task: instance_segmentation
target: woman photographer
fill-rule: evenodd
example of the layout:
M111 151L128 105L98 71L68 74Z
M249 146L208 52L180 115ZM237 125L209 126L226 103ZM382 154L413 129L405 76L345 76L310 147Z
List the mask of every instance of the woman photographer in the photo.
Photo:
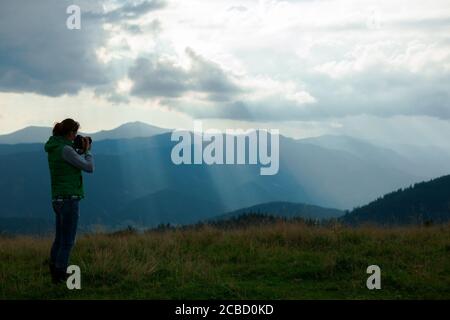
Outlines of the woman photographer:
M45 145L45 150L48 154L48 161L50 170L51 182L52 204L55 215L56 224L55 237L50 254L50 270L53 283L64 282L67 278L67 271L69 257L75 241L79 215L79 201L84 198L82 171L90 173L94 172L94 167L93 158L90 152L91 146L91 142L90 138L82 138L82 141L79 153L75 148L74 144L80 124L72 119L67 119L55 125L53 129L53 136L51 136Z

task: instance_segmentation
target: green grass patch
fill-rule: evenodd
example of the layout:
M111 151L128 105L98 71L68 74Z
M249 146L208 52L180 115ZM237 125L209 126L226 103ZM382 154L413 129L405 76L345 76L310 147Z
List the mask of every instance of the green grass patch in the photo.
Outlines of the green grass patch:
M386 229L371 227L352 228L338 227L315 227L296 222L284 222L271 225L225 230L208 226L190 230L171 230L141 234L94 234L78 237L71 259L71 264L79 265L82 271L82 290L69 290L63 285L52 285L45 262L51 246L51 239L26 237L0 238L0 299L450 299L450 226L415 227ZM382 269L382 289L371 291L366 288L366 268L374 263Z

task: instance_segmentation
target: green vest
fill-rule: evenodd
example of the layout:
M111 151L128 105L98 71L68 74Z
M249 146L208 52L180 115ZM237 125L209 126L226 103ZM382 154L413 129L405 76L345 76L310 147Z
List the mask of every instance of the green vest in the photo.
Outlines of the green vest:
M83 182L81 169L75 167L64 160L62 156L64 146L72 146L73 142L63 137L57 136L51 136L45 145L45 150L48 154L48 161L50 170L51 180L52 197L53 199L59 196L70 196L75 195L84 198Z

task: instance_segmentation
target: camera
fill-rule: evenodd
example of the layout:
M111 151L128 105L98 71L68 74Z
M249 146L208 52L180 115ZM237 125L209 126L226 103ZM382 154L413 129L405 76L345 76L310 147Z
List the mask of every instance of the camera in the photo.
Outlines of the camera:
M74 149L80 150L83 149L83 136L79 135L77 135L74 141L73 145ZM92 144L92 140L91 137L87 137L90 143L91 144Z

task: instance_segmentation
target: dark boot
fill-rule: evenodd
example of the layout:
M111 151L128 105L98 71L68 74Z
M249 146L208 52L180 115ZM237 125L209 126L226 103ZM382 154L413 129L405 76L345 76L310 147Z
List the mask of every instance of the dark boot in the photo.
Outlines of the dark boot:
M52 280L53 283L57 283L58 279L58 276L56 268L54 264L54 263L49 262L51 263L49 263L49 268Z
M67 281L68 275L66 272L66 269L62 268L56 268L55 266L54 271L54 276L52 276L52 282L56 284L60 283L64 283Z

